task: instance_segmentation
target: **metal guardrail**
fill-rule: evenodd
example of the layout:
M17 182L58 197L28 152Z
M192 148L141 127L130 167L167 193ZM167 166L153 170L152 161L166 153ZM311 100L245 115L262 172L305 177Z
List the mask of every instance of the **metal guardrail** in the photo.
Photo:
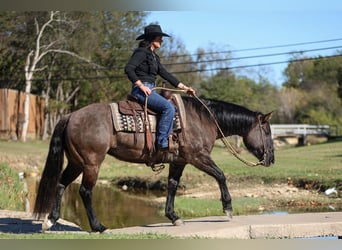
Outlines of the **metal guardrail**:
M298 124L275 124L270 126L271 128L272 136L273 138L279 136L298 136L315 135L330 136L331 134L331 130L329 125L318 125Z

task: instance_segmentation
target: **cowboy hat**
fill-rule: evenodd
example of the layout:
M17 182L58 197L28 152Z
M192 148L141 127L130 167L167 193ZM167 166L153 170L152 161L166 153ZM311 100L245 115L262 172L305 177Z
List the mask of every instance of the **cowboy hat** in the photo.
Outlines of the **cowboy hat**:
M149 25L144 28L144 34L141 35L136 38L136 40L140 40L151 37L160 36L165 36L170 37L170 35L163 33L161 28L160 25L151 24L153 25Z

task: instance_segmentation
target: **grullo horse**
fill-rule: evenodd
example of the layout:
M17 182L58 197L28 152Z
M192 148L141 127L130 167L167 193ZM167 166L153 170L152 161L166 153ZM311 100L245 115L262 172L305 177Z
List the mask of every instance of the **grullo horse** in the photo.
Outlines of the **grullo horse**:
M92 205L92 199L93 189L96 183L101 164L107 154L123 161L149 164L151 155L146 154L146 138L144 133L136 133L118 132L114 129L110 105L97 103L86 106L63 117L56 125L51 139L47 158L38 189L34 210L36 217L41 218L48 213L42 226L43 231L48 229L56 223L60 215L61 199L66 187L76 179L81 173L83 174L79 192L86 210L91 230L95 232L102 232L107 228L99 222ZM216 140L226 136L235 135L241 136L248 151L260 161L261 165L268 166L274 163L274 152L269 121L272 113L265 114L252 111L244 107L223 101L204 99L200 102L196 98L184 96L183 100L186 116L186 123L181 133L186 137L179 145L178 152L164 162L169 164L167 196L165 208L165 215L175 225L181 225L183 222L174 210L174 200L183 170L188 163L216 179L219 186L223 211L230 218L232 214L232 204L224 173L215 163L210 155ZM67 165L63 169L64 155L68 158ZM160 159L155 159L157 164Z

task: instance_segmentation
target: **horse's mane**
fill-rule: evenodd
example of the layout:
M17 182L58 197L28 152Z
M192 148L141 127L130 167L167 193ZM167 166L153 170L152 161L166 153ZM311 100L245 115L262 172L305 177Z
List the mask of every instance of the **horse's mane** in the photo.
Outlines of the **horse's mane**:
M201 98L201 99L214 115L220 126L223 131L228 131L232 134L245 134L245 132L249 131L252 125L255 123L256 115L260 113L252 111L247 108L240 105L223 101L211 99ZM213 118L206 109L199 101L194 98L188 97L183 97L183 101L191 106L191 107L196 113L204 114L200 117L205 117L209 120L213 120Z

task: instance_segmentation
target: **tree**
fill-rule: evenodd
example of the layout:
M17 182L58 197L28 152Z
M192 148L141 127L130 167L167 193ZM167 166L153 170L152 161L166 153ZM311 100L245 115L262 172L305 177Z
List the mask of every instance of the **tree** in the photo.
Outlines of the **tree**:
M34 76L36 72L45 70L48 66L44 64L43 60L47 55L59 53L71 56L100 68L89 60L72 51L65 49L67 42L67 37L75 28L74 20L70 19L64 14L58 11L51 11L46 20L44 20L40 23L39 18L35 17L34 22L36 33L36 38L33 46L26 57L25 70L25 90L24 113L24 120L22 129L21 140L26 142L27 131L29 119L30 95Z
M297 89L293 88L284 88L286 87L282 88L280 92L278 93L279 107L277 111L278 116L281 123L289 124L298 122L296 119L296 113L299 109L300 106L303 105L303 99L304 93L301 91Z
M74 64L75 71L84 72L88 75L80 80L81 89L78 95L78 108L94 102L111 102L120 100L126 97L130 90L131 84L124 73L124 68L132 52L136 47L138 43L135 39L141 32L145 24L144 19L147 13L133 11L129 12L113 11L114 12L106 11L104 12L80 13L80 21L83 27L77 31L77 37L74 36L74 46L85 53L91 53L92 59L102 66L103 64L106 68L97 72L86 70L83 65ZM86 41L81 43L79 41Z
M342 59L339 53L331 57L319 57L314 60L308 60L304 58L300 60L293 61L289 63L285 71L287 79L283 86L288 88L291 87L297 91L292 91L292 94L296 93L300 93L300 97L294 95L290 98L293 100L297 99L297 103L295 110L291 109L291 121L299 123L321 124L336 125L342 125L342 120L341 99L339 98L341 77L340 72ZM286 107L284 103L283 107L284 111Z
M136 45L135 37L141 32L144 22L145 12L98 11L92 12L57 12L0 12L0 37L2 41L0 45L0 70L1 74L0 87L12 88L45 96L47 101L47 105L52 104L47 110L47 116L54 108L56 114L52 120L56 121L63 112L68 112L93 102L115 101L126 96L131 86L124 73L124 66ZM97 65L106 65L101 68Z
M269 82L262 78L260 80L258 83L253 80L248 78L244 76L236 76L232 73L227 74L227 73L220 72L219 74L201 83L201 92L204 97L222 100L235 103L241 105L245 106L250 109L263 112L269 112L275 110L277 106L277 101L276 97L278 91L276 87L272 86Z

